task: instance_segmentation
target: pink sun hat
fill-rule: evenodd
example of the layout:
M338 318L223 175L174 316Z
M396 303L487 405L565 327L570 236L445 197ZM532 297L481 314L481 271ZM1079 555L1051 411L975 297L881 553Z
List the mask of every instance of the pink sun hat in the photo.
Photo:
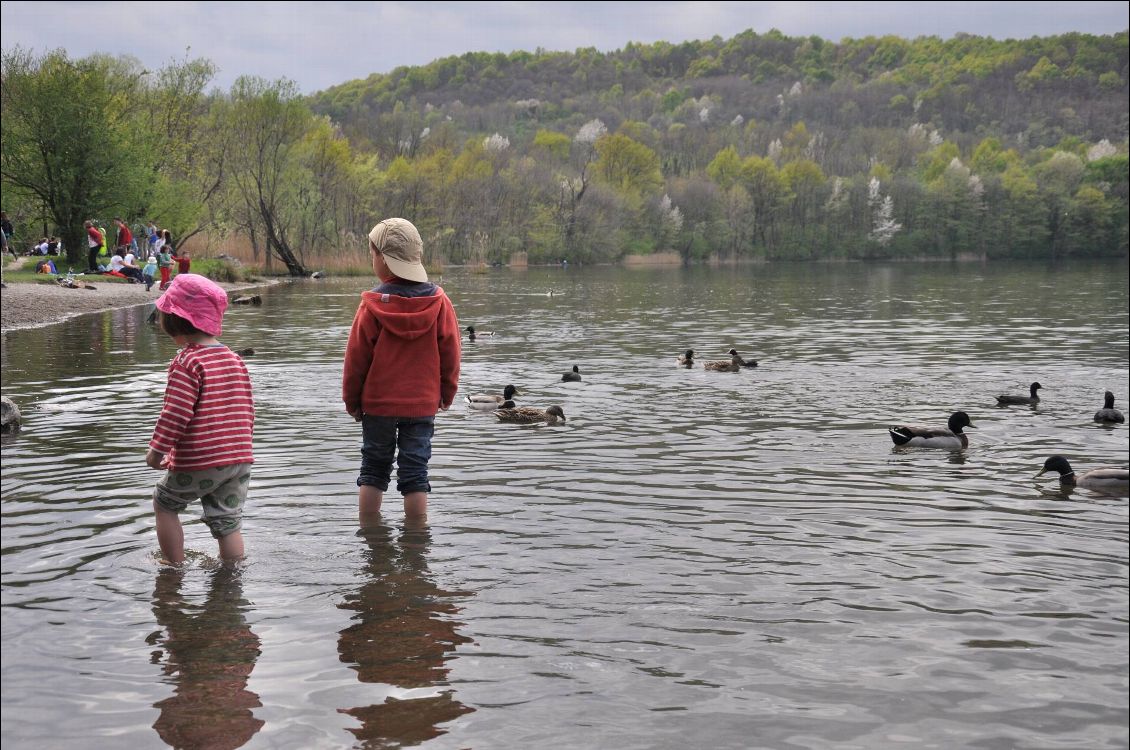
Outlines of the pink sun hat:
M197 274L183 273L175 276L170 286L155 302L156 306L160 311L177 315L187 320L197 329L213 336L221 336L223 315L228 305L228 299L226 291L206 277Z

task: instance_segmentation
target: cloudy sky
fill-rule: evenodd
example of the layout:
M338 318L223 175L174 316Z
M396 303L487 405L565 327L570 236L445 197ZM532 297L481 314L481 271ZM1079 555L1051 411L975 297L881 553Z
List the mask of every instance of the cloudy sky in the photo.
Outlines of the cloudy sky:
M132 54L155 68L184 54L211 59L220 69L214 84L226 89L238 75L251 74L270 79L290 78L307 94L344 81L470 51L565 50L592 46L604 52L621 48L628 42L680 41L732 36L747 28L761 33L775 28L790 36L816 35L827 39L892 34L911 38L926 35L949 37L961 31L1003 39L1076 32L1112 34L1130 27L1128 2L685 2L161 2L148 0L141 2L0 2L4 51L18 45L36 52L62 48L75 58L98 52Z

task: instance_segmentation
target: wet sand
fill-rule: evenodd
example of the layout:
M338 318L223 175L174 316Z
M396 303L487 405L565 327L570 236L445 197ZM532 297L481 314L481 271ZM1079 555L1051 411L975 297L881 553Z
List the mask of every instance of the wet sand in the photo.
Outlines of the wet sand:
M69 289L54 283L8 283L0 292L0 330L5 331L60 323L81 314L150 303L156 300L161 293L155 285L148 293L143 285L101 280L97 277L91 277L90 283L94 288ZM228 291L256 288L269 285L276 282L236 283L217 283Z

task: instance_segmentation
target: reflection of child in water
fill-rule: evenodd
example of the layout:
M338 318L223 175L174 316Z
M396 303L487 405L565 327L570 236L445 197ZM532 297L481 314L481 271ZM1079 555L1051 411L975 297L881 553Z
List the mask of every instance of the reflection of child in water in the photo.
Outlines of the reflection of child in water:
M394 541L393 529L378 522L364 526L358 532L368 547L363 583L358 592L337 606L354 613L351 625L339 633L338 652L342 663L352 665L362 683L382 683L409 688L447 685L447 660L459 645L472 640L456 632L460 623L452 619L460 610L455 601L467 593L441 590L428 573L426 554L430 538L425 522L408 520L403 535ZM379 741L390 746L417 744L444 734L439 725L475 710L456 701L453 690L447 689L437 695L340 710L362 722L362 727L349 730L362 742Z
M186 573L182 570L164 568L158 574L153 597L153 612L163 631L151 642L164 648L154 656L174 687L173 695L155 704L160 714L153 726L162 740L174 748L241 748L263 725L265 721L255 718L252 709L262 706L258 695L247 689L248 680L260 653L260 640L249 627L244 614L250 605L243 596L239 571L226 565L212 573L203 607L188 604L182 591Z

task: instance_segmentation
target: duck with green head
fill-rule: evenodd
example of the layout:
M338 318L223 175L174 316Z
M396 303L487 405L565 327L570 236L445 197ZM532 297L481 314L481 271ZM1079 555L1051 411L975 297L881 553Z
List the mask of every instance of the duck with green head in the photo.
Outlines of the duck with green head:
M1130 469L1118 467L1103 467L1090 470L1080 474L1076 474L1067 459L1062 456L1056 455L1048 458L1045 462L1042 469L1035 477L1039 477L1047 472L1054 471L1058 473L1061 485L1067 487L1081 487L1107 493L1120 494L1130 494Z
M510 384L504 387L502 395L492 394L478 394L465 396L465 401L470 408L480 410L491 410L503 407L504 404L509 403L513 405L512 399L520 393L514 385Z
M946 428L909 425L892 426L888 428L890 437L897 447L917 447L934 448L954 451L961 450L968 447L968 438L963 431L964 427L974 428L968 414L962 410L950 414Z

